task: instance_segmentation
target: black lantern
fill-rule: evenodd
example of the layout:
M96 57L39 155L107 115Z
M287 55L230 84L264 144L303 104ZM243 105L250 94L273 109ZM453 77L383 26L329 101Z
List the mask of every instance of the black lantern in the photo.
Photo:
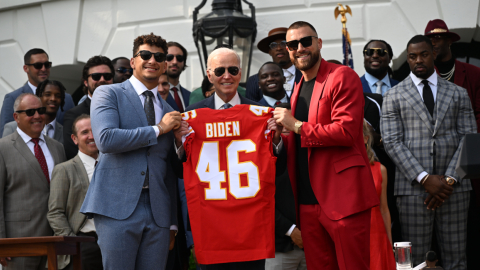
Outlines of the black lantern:
M197 20L198 11L205 5L206 0L202 0L201 4L194 9L193 16L193 35L201 63L203 75L205 74L208 56L218 45L227 45L239 54L241 61L242 75L241 82L245 83L249 75L253 44L255 40L256 34L255 7L247 1L243 0L249 7L251 11L251 17L244 15L242 11L241 0L213 0L212 7L212 12Z

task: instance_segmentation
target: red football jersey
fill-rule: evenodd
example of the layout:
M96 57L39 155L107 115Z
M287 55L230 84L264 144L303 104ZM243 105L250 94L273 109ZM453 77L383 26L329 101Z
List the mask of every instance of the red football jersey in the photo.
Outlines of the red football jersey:
M195 247L195 253L199 264L211 264L257 260L274 257L275 249L275 204L274 200L275 186L275 166L276 158L273 154L271 133L267 129L267 120L272 117L272 108L250 105L237 105L229 109L221 110L202 108L182 113L183 119L190 125L190 132L186 137L184 144L187 160L184 164L184 178L190 221Z

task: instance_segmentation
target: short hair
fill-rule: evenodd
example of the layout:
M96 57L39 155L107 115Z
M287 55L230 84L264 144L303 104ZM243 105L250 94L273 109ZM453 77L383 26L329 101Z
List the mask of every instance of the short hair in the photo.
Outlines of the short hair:
M140 46L146 44L150 45L151 46L155 46L162 49L165 53L166 54L168 50L165 39L164 40L161 36L157 36L153 34L153 32L148 35L143 35L139 36L134 40L133 53L133 58L137 54Z
M24 64L30 64L31 56L37 54L46 54L48 59L49 55L42 49L38 48L34 48L27 51L27 52L24 56Z
M20 95L16 98L16 99L14 103L13 109L14 107L14 112L16 112L17 111L20 104L23 99L27 96L32 96L36 98L41 104L41 102L40 98L32 93L24 93Z
M83 68L82 77L84 81L87 81L89 76L88 72L90 68L101 65L107 65L110 69L112 74L115 74L113 65L111 61L108 57L99 55L98 56L94 56L89 59Z
M81 120L86 119L90 119L90 115L86 114L81 114L81 115L77 117L74 121L72 125L72 133L75 137L79 137L77 135L77 133L78 132L76 126L77 122L79 122Z
M112 65L115 65L118 60L122 60L122 59L130 61L131 60L125 57L116 57L118 58L114 58L112 61L111 59Z
M203 96L206 97L206 91L207 93L210 89L210 88L213 84L209 81L208 76L205 76L202 82L201 87Z
M363 49L363 55L365 55L365 50L366 50L368 45L373 42L380 42L385 44L387 48L387 51L390 57L391 60L393 57L393 51L391 47L387 42L383 40L378 40L374 39L372 40L371 40L367 43L366 44Z
M240 58L238 54L235 50L229 48L223 47L216 49L212 51L208 57L207 64L207 69L210 69L211 61L211 59L217 55L218 54L224 52L224 53L229 52L235 54L235 55L237 58L239 66L241 66L241 63Z
M167 43L167 49L168 51L168 48L174 46L180 48L182 50L184 58L184 70L187 66L188 67L186 63L187 58L188 54L186 49L182 45L177 42L173 41L171 41ZM167 51L165 52L167 53Z
M433 262L437 260L437 256L435 252L433 251L428 251L426 254L426 261L428 261Z
M433 52L433 45L429 37L422 35L417 35L413 37L412 37L407 44L407 46L406 48L408 53L408 48L410 45L411 44L416 44L424 42L428 43L427 44L431 49Z
M276 65L280 70L281 72L282 70L281 75L284 77L283 69L279 64L272 61L267 61L269 62L265 62L260 68L259 67L258 74L260 74L260 70L266 65L273 64L271 65Z
M55 86L59 88L61 93L61 101L60 108L63 113L63 107L65 103L65 95L66 89L63 84L59 81L46 79L38 85L35 95L39 97L42 97L44 92L47 85L51 85Z
M287 32L292 29L298 29L302 27L308 27L312 29L315 33L316 34L318 35L316 29L310 23L303 21L299 21L292 23L289 27L287 31Z

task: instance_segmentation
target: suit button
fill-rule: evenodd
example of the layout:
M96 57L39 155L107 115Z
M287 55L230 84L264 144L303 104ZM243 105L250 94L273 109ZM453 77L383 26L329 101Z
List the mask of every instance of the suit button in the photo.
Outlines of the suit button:
M145 172L143 171L142 170L141 175L145 175Z

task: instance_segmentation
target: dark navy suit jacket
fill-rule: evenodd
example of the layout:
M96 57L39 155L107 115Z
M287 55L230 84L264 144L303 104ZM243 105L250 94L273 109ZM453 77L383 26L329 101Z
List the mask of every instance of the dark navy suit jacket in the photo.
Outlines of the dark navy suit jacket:
M258 84L259 82L258 78L258 74L254 74L248 78L246 85L246 98L258 102L263 96L263 94ZM295 78L295 83L299 83L300 79L302 78L302 74L300 70L296 69Z
M184 104L185 105L184 109L189 106L190 93L191 92L184 88L180 85L181 90L180 92L183 98ZM174 110L179 111L181 111L180 110L177 105L174 98L171 94L169 94L166 101Z
M201 108L206 108L215 109L215 95L210 96L210 97L193 104L191 106L187 107L186 111L188 111ZM253 101L240 95L239 94L240 99L240 103L243 104L257 105L261 105L260 103Z
M16 90L5 95L2 108L1 107L0 120L0 138L2 136L5 124L10 123L8 122L14 121L13 114L13 106L15 101L17 97L24 93L34 93L27 82L25 85ZM63 107L63 112L60 108L57 112L56 121L62 125L63 125L64 113L71 108L75 107L73 100L70 94L65 93L65 103Z
M360 76L361 83L362 81L363 91L365 93L372 93L372 92L368 83L365 78L365 76L364 74L361 78ZM390 81L391 87L393 87L399 83L399 81L395 80L391 78L390 77Z

